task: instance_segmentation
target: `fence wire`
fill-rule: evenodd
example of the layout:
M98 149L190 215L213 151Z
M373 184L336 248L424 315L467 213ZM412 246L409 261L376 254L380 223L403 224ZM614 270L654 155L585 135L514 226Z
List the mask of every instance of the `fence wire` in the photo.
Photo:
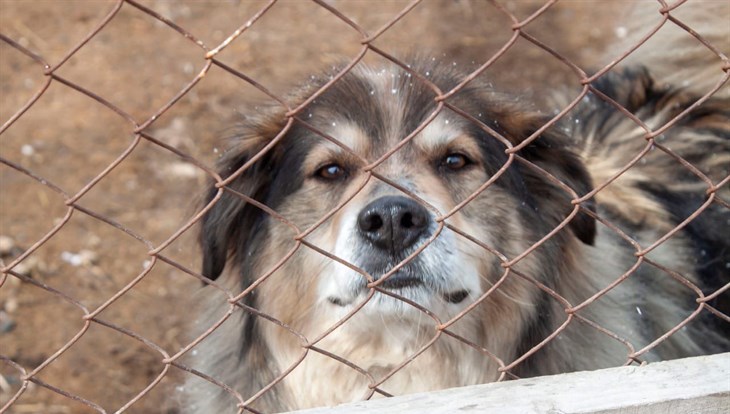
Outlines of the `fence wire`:
M368 378L369 396L390 395L380 386L445 335L476 349L499 365L500 380L515 378L514 369L557 337L574 321L585 324L626 347L626 364L641 364L644 356L703 312L729 322L730 317L708 303L730 289L730 283L708 295L684 276L649 259L647 254L682 230L689 223L713 205L730 206L715 193L730 180L730 176L716 182L657 139L721 88L730 76L729 59L672 13L684 4L657 3L658 18L639 44L632 45L607 65L592 74L530 33L530 25L546 16L558 0L548 1L526 18L520 18L501 2L489 2L500 15L511 22L511 34L506 42L451 90L442 90L422 74L415 72L376 41L418 8L428 8L430 3L414 0L376 30L368 31L350 18L337 1L311 0L313 4L344 24L360 45L353 58L325 85L297 105L220 58L224 50L236 42L246 42L247 32L280 4L271 0L217 44L208 44L180 24L137 0L110 1L108 13L76 44L61 57L50 60L0 29L0 40L5 43L5 53L20 53L31 59L44 80L30 99L5 120L0 129L0 136L12 128L53 88L68 88L103 106L107 112L122 121L133 139L100 173L96 173L77 191L56 183L58 177L44 175L7 152L0 160L5 167L3 182L11 171L61 197L64 215L28 247L7 246L3 252L0 287L7 294L22 285L35 287L65 306L47 318L74 318L80 326L63 345L37 362L6 354L0 346L0 358L5 366L0 376L4 400L0 412L49 412L32 394L41 388L51 393L60 413L65 402L92 412L107 412L108 401L95 401L66 388L63 382L47 382L42 375L96 328L104 327L103 334L115 333L128 338L155 354L147 385L113 412L132 410L165 379L196 376L226 390L238 403L239 411L255 411L251 406L313 352L343 363ZM352 269L353 265L305 239L342 208L348 199L308 228L300 228L269 207L228 187L282 138L294 122L306 125L316 134L339 145L336 139L308 124L302 111L368 56L377 56L398 66L434 91L437 106L434 115L376 161L364 161L367 180L381 180L418 201L419 196L374 170L416 136L445 107L474 123L482 124L448 100L497 63L518 42L528 42L552 56L573 73L573 83L581 91L546 124L516 147L505 138L509 165L515 163L536 171L571 195L572 210L569 216L537 243L515 257L509 257L447 221L495 181L499 173L453 209L437 217L438 228L434 236L400 264L378 279L358 269L368 281L370 296L351 313L316 338L308 338L275 318L245 304L245 297L262 284L299 249L310 249ZM100 92L96 92L82 81L64 77L62 69L107 29L125 9L133 9L179 35L204 64L168 101L141 117L131 114ZM224 178L204 161L155 134L157 124L180 100L195 92L203 78L222 74L213 67L234 76L285 108L287 124L273 143L238 170ZM692 107L659 127L650 127L617 102L599 91L591 84L619 64L663 27L671 25L683 29L722 62L724 74ZM193 228L226 192L253 204L292 228L294 247L252 285L240 292L231 292L175 258L168 248L185 235L194 232ZM104 183L111 175L137 153L153 148L180 159L214 182L219 194L159 243L151 241L145 233L132 229L106 214L84 206L85 196ZM616 173L587 194L580 195L558 179L519 155L519 151L563 119L591 92L644 130L645 148ZM586 206L594 196L636 165L649 150L660 150L705 183L705 202L685 220L647 247ZM48 283L24 269L53 238L58 238L74 217L83 216L130 237L146 252L144 269L111 295L96 299L103 303L91 307L57 283ZM446 228L500 258L504 273L494 287L450 320L441 320L428 309L379 287L387 278L429 246ZM514 268L516 264L561 230L579 213L587 213L635 248L636 263L610 285L581 303L571 303L547 286ZM119 323L105 319L102 314L129 295L163 264L171 266L177 273L220 290L230 306L223 318L196 338L173 350ZM196 346L218 329L225 329L225 322L238 308L286 330L301 340L302 356L278 378L254 395L241 395L238 391L182 362ZM456 322L488 298L507 277L525 279L565 307L565 322L537 345L514 360L505 361L450 329ZM319 347L320 342L350 319L377 292L399 298L435 321L434 335L420 350L377 379L353 362ZM628 340L577 313L629 277L639 264L657 267L696 293L696 310L675 327L639 350ZM13 330L9 325L2 335L3 345L13 340ZM62 310L69 306L80 312L80 317ZM1 317L13 314L7 305ZM84 169L85 165L74 165L73 169ZM4 191L3 198L15 196ZM45 333L37 332L39 342ZM138 256L121 260L140 260ZM491 135L501 137L493 129Z

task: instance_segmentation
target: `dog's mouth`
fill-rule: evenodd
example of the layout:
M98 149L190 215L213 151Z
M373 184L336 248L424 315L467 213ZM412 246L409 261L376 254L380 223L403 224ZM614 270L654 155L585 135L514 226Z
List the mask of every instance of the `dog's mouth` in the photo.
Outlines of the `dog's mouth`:
M409 297L409 291L422 289L434 291L441 290L425 282L424 278L406 273L398 272L377 285L377 288L390 291L402 296ZM466 300L470 296L470 291L466 289L459 289L439 294L445 302L452 304L458 304ZM329 302L337 306L343 307L351 304L353 301L347 301L335 296L331 296L327 298ZM362 290L369 290L363 283Z
M443 294L444 300L452 304L458 304L462 302L469 296L470 292L466 289L458 290Z
M397 274L382 282L379 286L384 289L393 290L415 287L421 287L425 285L421 278L409 276L402 276ZM457 304L463 302L469 295L469 291L465 289L461 289L442 294L443 299L447 302L453 304Z
M381 287L381 288L390 290L401 289L412 287L419 287L424 285L422 278L406 275L395 274L384 281L377 286Z

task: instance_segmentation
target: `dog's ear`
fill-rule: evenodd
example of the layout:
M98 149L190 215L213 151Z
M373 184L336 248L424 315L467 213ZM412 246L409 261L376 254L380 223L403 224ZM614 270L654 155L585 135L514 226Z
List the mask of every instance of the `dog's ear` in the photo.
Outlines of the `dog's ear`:
M223 190L221 197L203 217L201 223L199 238L203 254L202 275L214 280L222 273L228 260L244 260L257 227L265 217L265 213L239 196L229 191ZM223 180L235 173L254 157L260 153L279 131L274 128L270 131L260 126L247 126L242 135L234 139L234 144L219 161L219 173ZM275 169L276 157L273 150L269 150L226 187L260 202L265 202L272 182L272 173ZM206 205L214 199L221 190L212 181L209 185L205 199Z
M572 150L564 145L564 137L550 133L544 133L521 152L526 159L545 170L572 189L578 196L582 196L592 190L592 180L584 164ZM580 211L569 223L568 228L583 242L593 246L597 230L595 219L588 214ZM555 184L549 183L549 194L544 194L545 200L556 204L556 208L567 216L574 207L571 203L572 198L566 190ZM581 204L595 213L595 202L591 199Z
M571 140L555 128L550 128L518 153L523 158L546 171L575 191L578 196L582 196L591 191L593 187L591 177L584 163L576 153L577 148L570 146ZM562 221L574 208L571 202L572 197L564 188L554 183L538 171L531 170L529 166L520 166L531 194L538 205L550 204L550 210L562 214L555 219ZM595 240L597 228L595 219L587 213L581 211L569 222L568 227L578 239L587 244L592 245ZM529 136L548 121L545 117L535 116L533 120L529 117L523 118L518 131L508 131L521 138L515 139L515 145ZM582 203L583 207L595 212L595 204L592 199Z

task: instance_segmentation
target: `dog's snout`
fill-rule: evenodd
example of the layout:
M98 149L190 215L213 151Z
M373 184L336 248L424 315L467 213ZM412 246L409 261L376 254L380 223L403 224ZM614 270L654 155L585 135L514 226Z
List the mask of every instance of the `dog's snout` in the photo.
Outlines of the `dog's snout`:
M378 199L367 205L360 213L358 217L358 224L361 234L379 248L395 253L399 252L409 247L422 237L429 225L429 214L425 208L416 202L408 198L400 196L387 196Z

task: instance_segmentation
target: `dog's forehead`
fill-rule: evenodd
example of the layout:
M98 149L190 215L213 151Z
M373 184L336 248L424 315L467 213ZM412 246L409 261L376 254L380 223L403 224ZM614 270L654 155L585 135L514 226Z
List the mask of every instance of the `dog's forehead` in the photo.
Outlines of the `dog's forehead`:
M405 160L417 153L428 154L439 152L448 147L450 143L460 137L465 137L464 126L445 116L437 116L414 136L404 145L400 145L402 140L406 139L408 135L393 135L385 138L381 137L377 138L370 136L357 124L347 120L334 121L323 131L329 136L335 139L338 143L325 139L321 140L318 145L326 148L332 153L347 152L352 151L359 157L372 161L379 158L395 148L400 147L388 158Z
M438 115L421 130L413 139L413 144L421 150L425 152L432 152L437 149L442 148L446 146L457 138L465 135L466 126L465 123L449 114L443 112Z
M403 140L419 130L399 154L406 154L410 148L416 148L422 151L428 151L443 146L464 132L464 122L446 109L437 113L436 94L425 84L408 73L397 67L379 68L361 67L334 84L321 98L315 108L323 131L357 153L359 156L371 159L377 158L398 145ZM322 144L336 150L338 145L325 140Z
M368 135L358 124L346 119L339 118L334 118L330 124L323 128L325 133L330 137L335 139L342 146L327 139L321 141L321 145L326 147L333 151L344 151L343 145L356 154L362 157L366 156L371 153L373 146L372 140Z

